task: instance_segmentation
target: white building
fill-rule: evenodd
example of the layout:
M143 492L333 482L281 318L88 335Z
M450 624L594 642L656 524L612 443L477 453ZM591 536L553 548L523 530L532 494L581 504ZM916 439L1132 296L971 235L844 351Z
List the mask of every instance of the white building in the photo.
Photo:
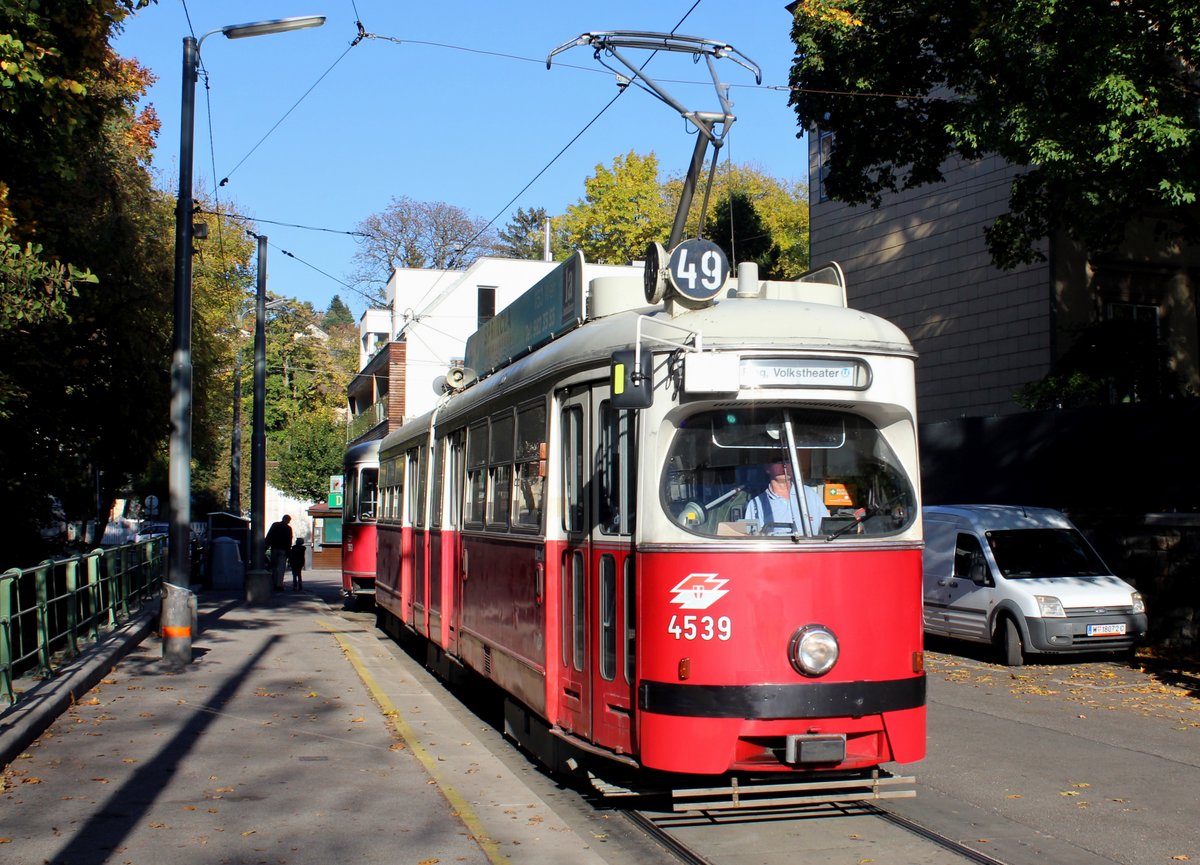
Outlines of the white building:
M351 383L348 396L352 416L350 441L360 441L381 438L405 419L433 409L439 391L434 382L452 367L464 364L466 338L561 263L485 256L463 271L404 268L395 269L385 288L389 309L369 309L360 320L360 372ZM604 276L641 276L643 267L584 264L584 282Z

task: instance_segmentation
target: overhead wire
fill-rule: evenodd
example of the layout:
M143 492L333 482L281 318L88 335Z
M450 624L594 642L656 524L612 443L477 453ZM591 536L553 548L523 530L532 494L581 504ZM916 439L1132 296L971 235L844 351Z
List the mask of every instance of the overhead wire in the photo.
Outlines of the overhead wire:
M551 159L528 183L505 204L503 208L470 238L463 247L468 248L509 209L516 200L526 191L598 120L628 89L622 86L616 95L605 104ZM694 0L692 5L670 31L673 35L702 1ZM440 275L414 306L421 306L441 280ZM652 52L638 70L644 70L657 54L657 50ZM416 313L414 320L419 317L420 313Z
M335 68L359 42L355 39L346 49L317 79L241 159L218 184L219 188L225 186L231 177L275 131L287 118Z

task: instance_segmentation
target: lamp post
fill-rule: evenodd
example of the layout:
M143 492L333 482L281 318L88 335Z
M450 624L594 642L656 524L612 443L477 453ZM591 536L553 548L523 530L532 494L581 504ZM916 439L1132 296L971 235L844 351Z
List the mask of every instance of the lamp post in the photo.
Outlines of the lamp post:
M183 38L183 66L181 108L179 189L176 212L173 349L171 375L171 426L168 475L170 516L168 584L185 588L190 582L191 467L192 445L191 411L192 391L191 340L193 205L192 186L195 98L200 46L208 36L219 33L233 39L321 26L325 16L303 16L222 27L206 33L198 40L190 36ZM185 648L168 650L168 640L164 640L164 657L182 658ZM186 637L186 662L190 662L191 635L189 628Z

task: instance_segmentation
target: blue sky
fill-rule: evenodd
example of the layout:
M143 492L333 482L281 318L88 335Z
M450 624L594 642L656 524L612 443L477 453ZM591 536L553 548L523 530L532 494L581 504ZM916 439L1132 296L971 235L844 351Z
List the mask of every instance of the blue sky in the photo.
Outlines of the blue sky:
M301 15L326 15L322 28L236 40L215 33L202 44L194 149L195 188L212 194L218 180L229 178L217 194L269 236L268 285L271 292L306 300L323 310L337 293L358 316L368 303L347 284L357 246L347 232L396 196L451 203L502 228L517 207L542 207L557 215L583 196L583 180L621 153L654 151L665 174L684 172L696 135L673 108L633 86L586 131L582 131L617 92L614 80L584 45L558 55L549 71L544 62L551 50L589 31L630 30L669 32L686 15L676 32L728 43L762 68L763 84L730 60L717 61L718 75L731 89L736 117L720 158L755 165L780 179L807 180L807 158L785 90L794 47L788 39L790 19L781 0L612 0L603 3L562 0L403 2L397 0L162 0L129 19L114 44L119 55L136 58L159 78L147 97L163 122L154 164L160 187L177 192L183 37L235 24ZM719 107L706 66L683 53L658 53L645 71L687 109L713 111ZM352 47L358 20L371 35ZM626 56L639 65L650 53L630 50Z

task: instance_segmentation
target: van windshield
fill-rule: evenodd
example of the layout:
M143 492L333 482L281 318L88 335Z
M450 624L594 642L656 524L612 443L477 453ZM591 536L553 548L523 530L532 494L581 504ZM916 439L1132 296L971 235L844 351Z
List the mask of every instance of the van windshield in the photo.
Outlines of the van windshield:
M996 530L987 532L988 542L1001 574L1008 579L1102 576L1111 573L1079 532L1073 529L1041 529Z

